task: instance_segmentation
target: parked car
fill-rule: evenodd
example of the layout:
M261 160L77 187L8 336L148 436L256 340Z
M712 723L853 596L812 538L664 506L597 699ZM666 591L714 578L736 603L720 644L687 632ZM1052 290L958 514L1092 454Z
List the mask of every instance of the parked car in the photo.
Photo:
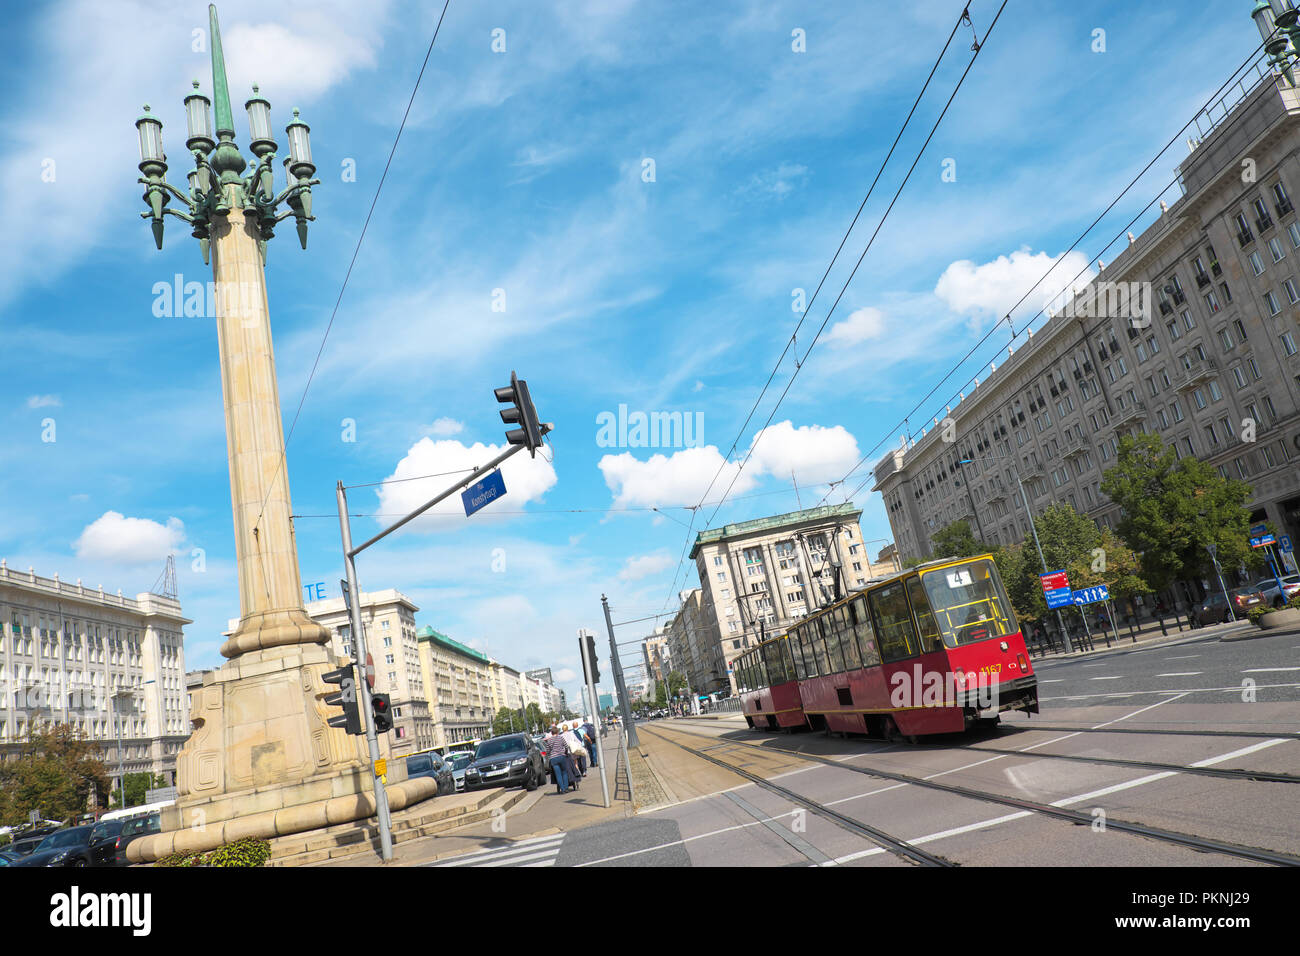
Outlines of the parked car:
M60 830L45 837L34 851L22 858L15 866L24 867L55 866L90 866L90 838L95 826L85 825Z
M126 866L130 865L127 855L127 846L137 838L161 832L161 811L155 811L126 819L122 821L122 828L116 843L115 856L111 862L112 866Z
M1274 607L1282 607L1300 592L1300 573L1281 576L1282 591L1279 591L1277 579L1273 577L1268 577L1255 582L1254 589L1259 591L1270 605Z
M24 857L31 854L46 838L45 834L37 836L30 836L20 837L15 840L5 849L20 857Z
M457 751L446 754L445 761L450 767L452 771L456 790L462 792L465 788L465 772L470 763L474 760L475 754L469 751Z
M473 790L494 786L510 786L521 785L530 791L547 782L547 769L541 751L530 735L520 733L491 738L479 744L474 758L465 769L465 790Z
M452 794L457 790L452 770L439 754L432 752L410 755L406 759L407 778L430 777L436 780L437 786L436 795Z
M0 867L12 866L22 858L20 855L7 848L0 851Z
M1226 622L1233 619L1222 591L1210 592L1205 601L1196 607L1193 612L1193 619L1197 626ZM1265 597L1253 587L1243 587L1229 591L1228 596L1232 599L1235 616L1238 620L1244 619L1249 609L1265 603Z
M110 866L114 864L121 831L125 821L120 819L94 823L89 840L90 862L92 866Z

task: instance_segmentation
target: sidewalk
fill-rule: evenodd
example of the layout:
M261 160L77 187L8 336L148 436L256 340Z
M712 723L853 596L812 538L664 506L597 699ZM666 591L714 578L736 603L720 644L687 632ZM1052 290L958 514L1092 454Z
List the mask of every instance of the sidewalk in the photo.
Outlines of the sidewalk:
M1087 645L1080 642L1080 638L1072 634L1075 650L1068 654L1059 649L1043 653L1033 646L1030 651L1031 660L1037 662L1081 658L1105 652L1145 646L1150 647L1196 638L1232 636L1247 629L1254 631L1255 627L1245 620L1190 629L1185 623L1181 631L1173 617L1165 620L1166 633L1162 633L1159 621L1148 622L1136 628L1131 636L1127 627L1120 627L1118 643L1113 631L1107 630L1104 635L1094 629L1092 635L1092 650L1086 649ZM1108 636L1111 646L1106 646Z

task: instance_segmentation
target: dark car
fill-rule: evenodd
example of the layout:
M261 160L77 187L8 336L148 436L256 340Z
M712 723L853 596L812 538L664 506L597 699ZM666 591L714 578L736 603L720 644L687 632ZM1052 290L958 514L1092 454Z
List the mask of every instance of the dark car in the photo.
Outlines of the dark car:
M161 832L161 812L154 812L144 815L130 818L123 821L121 832L117 840L115 856L111 865L120 866L130 865L127 856L127 847L134 840L140 837Z
M39 835L37 836L26 836L15 839L6 849L16 855L22 857L29 855L46 839L46 835Z
M1234 615L1229 610L1222 591L1210 593L1204 601L1195 608L1193 615L1195 623L1199 626L1230 621ZM1266 603L1265 597L1253 587L1243 587L1227 592L1232 601L1236 619L1243 620L1250 608Z
M110 821L105 821L94 824L89 840L90 860L92 866L110 866L114 864L120 835L124 823L124 819L115 819Z
M6 849L0 850L0 867L11 866L23 858L21 856L10 849Z
M20 867L61 866L90 866L90 839L95 826L85 825L60 830L46 837L34 851L15 864Z
M539 748L530 736L520 733L491 738L478 744L474 759L465 770L465 787L467 791L488 787L521 785L531 791L547 781L546 764Z
M444 761L440 755L431 752L411 755L405 758L408 778L429 777L437 781L437 795L451 794L456 792L456 785L451 766Z

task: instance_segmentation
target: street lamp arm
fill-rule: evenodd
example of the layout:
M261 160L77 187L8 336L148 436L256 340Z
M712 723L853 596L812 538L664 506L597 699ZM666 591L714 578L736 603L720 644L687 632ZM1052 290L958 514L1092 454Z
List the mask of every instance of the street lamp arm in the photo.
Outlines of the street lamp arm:
M162 180L152 182L144 177L138 177L137 182L147 186L165 189L185 204L192 211L197 208L195 201L188 195L182 192L169 182ZM141 213L142 218L152 218L152 212ZM169 209L164 209L164 213L173 211Z

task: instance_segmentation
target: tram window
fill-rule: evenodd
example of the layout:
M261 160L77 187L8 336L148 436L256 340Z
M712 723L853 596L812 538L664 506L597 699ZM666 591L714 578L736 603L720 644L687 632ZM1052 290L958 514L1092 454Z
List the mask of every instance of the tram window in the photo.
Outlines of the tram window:
M855 615L850 604L845 604L837 608L832 612L834 616L836 629L840 635L841 647L847 670L854 670L861 667L861 661L855 635L854 620Z
M880 655L877 649L874 630L869 615L865 596L858 596L852 603L857 618L856 629L857 640L862 658L863 667L879 666L880 662Z
M783 665L777 646L773 641L760 646L769 678L770 686L786 682Z
M924 589L918 576L907 579L906 586L913 610L920 640L921 653L929 653L943 649L943 641Z
M907 601L903 583L898 580L870 593L869 600L875 622L881 656L886 662L916 655L916 639L910 610Z
M806 677L815 677L820 674L812 647L811 638L813 627L811 622L804 622L797 628L796 637L804 663Z
M793 661L793 666L796 678L801 680L807 677L808 675L803 658L801 645L798 630L792 632L786 642Z
M792 680L796 679L797 673L792 656L793 650L788 637L784 637L778 642L786 672L787 680Z
M968 564L931 571L923 575L922 580L945 644L950 647L971 643L989 638L1006 636L1017 632L1019 628L1015 615L1007 599L993 561L982 559Z
M845 670L844 660L841 652L839 635L835 629L832 616L833 612L829 612L819 617L819 624L826 646L830 673L838 673Z
M820 617L809 622L808 627L809 639L812 645L819 675L827 675L833 672L828 659L826 646L820 626Z

